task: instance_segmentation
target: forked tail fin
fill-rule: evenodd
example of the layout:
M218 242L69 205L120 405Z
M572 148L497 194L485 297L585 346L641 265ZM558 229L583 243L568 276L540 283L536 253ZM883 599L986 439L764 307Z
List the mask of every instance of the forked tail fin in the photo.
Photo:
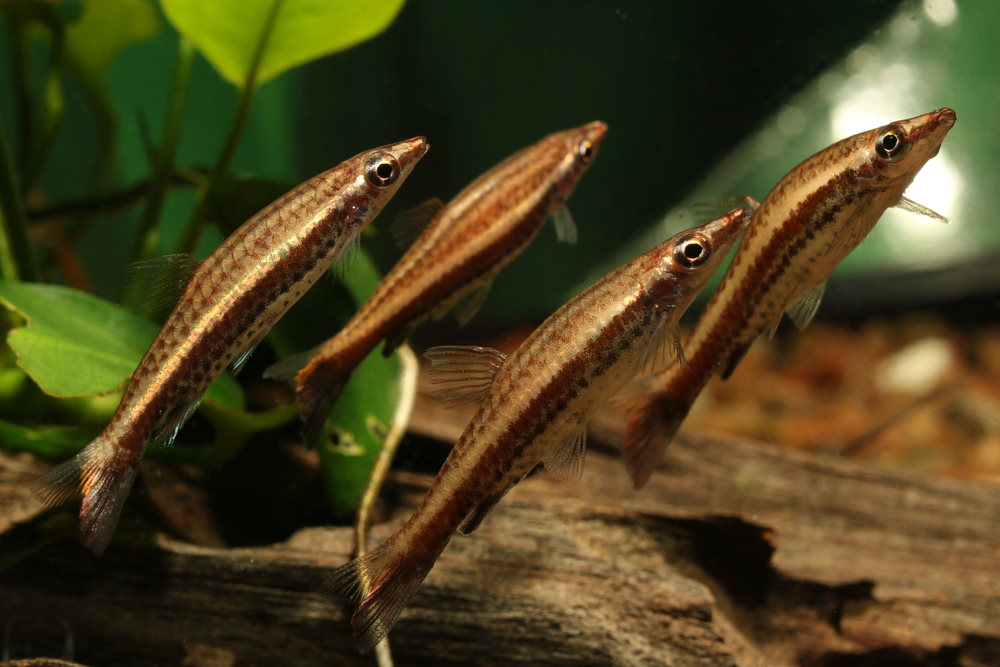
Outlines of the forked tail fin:
M424 579L433 566L436 559L419 550L408 550L401 548L402 542L392 537L375 550L336 569L323 587L327 592L354 602L361 601L351 620L353 634L362 653L370 650L386 637L397 621L408 599Z
M631 406L628 413L623 452L626 467L636 489L643 487L656 467L667 445L673 439L690 408L692 401L666 393L658 392L649 394Z
M117 525L119 517L135 478L139 461L125 462L115 460L115 449L102 437L98 437L77 455L48 472L35 483L35 493L46 505L55 506L74 498L82 497L80 514L81 540L94 554L100 555L105 551Z
M303 368L296 376L296 397L303 423L302 434L304 442L310 448L316 445L322 432L325 421L350 376L353 367L345 373L340 371L335 365L321 363L314 361Z

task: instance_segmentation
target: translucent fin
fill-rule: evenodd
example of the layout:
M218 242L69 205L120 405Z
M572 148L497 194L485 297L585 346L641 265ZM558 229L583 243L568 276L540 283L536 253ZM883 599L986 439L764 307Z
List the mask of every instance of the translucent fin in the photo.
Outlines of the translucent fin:
M296 376L296 397L303 422L302 435L305 445L310 448L315 446L323 431L323 427L331 409L353 371L353 367L345 373L341 373L330 363L317 363L315 360L302 369Z
M354 601L364 597L352 618L352 630L359 648L365 653L385 638L396 623L407 601L432 568L437 555L414 550L404 554L395 546L400 543L395 538L391 538L375 550L336 569L324 585L324 590L340 598ZM364 590L371 590L365 597Z
M290 355L271 365L263 373L264 379L270 379L286 381L293 379L311 360L317 351L318 347L314 347L304 351Z
M188 404L179 406L167 412L162 420L154 429L150 441L154 447L168 447L173 445L179 431L197 409L201 401L199 399Z
M476 315L485 301L491 286L491 281L486 281L481 284L462 294L451 309L454 314L459 325L464 326Z
M824 291L826 286L826 282L824 282L801 296L786 309L786 313L800 331L805 329L815 316L823 297Z
M476 346L437 346L429 349L423 354L431 363L428 373L433 388L432 395L443 404L449 407L460 407L481 402L487 394L497 373L506 359L506 355L492 348Z
M766 333L768 340L772 340L774 337L781 323L784 313L779 312L772 324L767 330ZM727 377L735 367L735 363L733 366L724 377ZM740 358L735 361L737 362L741 359L746 350L744 349L740 356Z
M677 332L677 327L667 327L668 316L663 316L651 336L647 346L637 363L636 374L651 374L666 368L676 359L687 366L687 362Z
M750 343L735 350L723 364L719 368L719 375L724 380L730 377L742 359L743 359L752 343Z
M660 460L667 445L674 437L690 408L693 398L672 396L664 393L650 395L643 401L633 407L628 416L623 451L626 467L633 482L634 488L638 489L645 485Z
M756 211L760 204L754 197L746 196L736 196L727 198L720 201L708 202L697 202L691 205L690 209L696 222L698 223L707 222L721 216L725 213L735 208L743 208L751 212Z
M414 330L414 326L406 326L393 332L387 336L383 345L382 352L383 356L387 358L393 354L398 348L406 342Z
M415 240L420 236L427 227L432 219L438 214L445 204L439 198L432 198L413 208L400 212L390 227L390 232L397 247L404 250L410 247Z
M581 478L585 463L586 445L586 425L582 424L562 442L552 449L544 460L545 468L566 482L578 483Z
M242 352L232 361L229 367L231 375L235 376L239 373L253 352L266 335L266 332L259 336Z
M900 199L894 206L909 212L936 220L946 224L950 222L948 218L927 207L924 206L902 195Z
M489 515L506 494L509 488L506 488L501 491L487 496L478 504L472 510L463 521L458 528L458 532L463 535L469 535L476 531L482 523Z
M578 231L574 220L567 206L563 205L556 209L551 215L557 238L561 242L572 245L577 243L578 239Z
M107 548L136 475L137 464L128 464L115 460L115 452L108 443L99 437L73 458L61 464L42 477L35 485L35 493L46 505L56 505L76 497L83 496L80 514L81 542L97 555L101 555Z
M179 253L136 262L128 265L125 270L122 302L127 309L137 314L145 316L157 314L173 307L189 282L200 261L191 255Z

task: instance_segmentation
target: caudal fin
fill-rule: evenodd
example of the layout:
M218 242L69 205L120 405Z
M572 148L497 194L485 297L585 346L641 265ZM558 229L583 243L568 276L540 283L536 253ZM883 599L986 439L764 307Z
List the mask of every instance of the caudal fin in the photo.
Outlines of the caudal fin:
M690 401L673 399L668 395L654 392L632 406L628 414L623 453L627 470L632 479L634 488L638 489L644 486L659 462L666 447L676 434L690 407Z
M114 451L106 441L99 438L91 443L77 455L48 472L35 483L35 493L44 504L55 506L74 498L82 497L80 514L81 542L97 555L101 555L108 546L135 478L138 463L125 463L115 460Z
M315 446L322 432L324 424L329 413L350 376L350 371L343 373L328 364L314 362L309 364L296 375L296 397L303 423L302 436L307 448Z
M361 601L351 620L353 634L362 653L370 650L386 637L397 621L408 599L424 579L434 564L434 558L428 558L423 554L398 548L398 542L391 538L375 550L336 569L326 583L324 589L337 596L354 602Z

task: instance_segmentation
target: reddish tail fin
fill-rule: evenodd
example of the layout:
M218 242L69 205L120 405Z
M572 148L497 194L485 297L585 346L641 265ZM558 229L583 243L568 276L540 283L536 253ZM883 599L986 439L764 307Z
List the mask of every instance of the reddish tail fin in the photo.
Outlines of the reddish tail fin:
M136 475L138 461L123 463L114 459L114 450L106 440L99 437L73 458L61 464L39 479L35 486L36 495L47 505L55 506L74 498L82 496L80 516L81 540L94 554L100 555L105 551L117 525L119 517Z
M672 440L689 410L692 401L672 397L670 394L654 393L637 403L629 410L623 451L626 467L636 489L643 487L656 467L668 443Z
M296 394L303 422L302 435L307 448L315 446L322 432L323 426L329 413L350 376L351 370L343 374L333 365L314 362L309 364L296 375Z
M391 538L375 550L336 569L324 587L328 592L352 601L363 599L352 617L353 633L360 649L364 652L370 650L386 637L397 621L408 599L424 579L433 566L435 560L418 551L399 549L397 539ZM364 596L365 589L370 591Z

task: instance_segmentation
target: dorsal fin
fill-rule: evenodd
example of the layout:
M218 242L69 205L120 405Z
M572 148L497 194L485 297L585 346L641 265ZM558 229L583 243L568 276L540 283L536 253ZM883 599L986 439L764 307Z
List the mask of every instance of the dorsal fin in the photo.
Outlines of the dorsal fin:
M122 302L127 309L137 314L145 316L153 316L173 307L189 282L200 262L191 254L177 253L135 262L128 265L125 270Z
M506 355L492 348L476 346L439 346L428 349L423 355L432 362L427 374L433 387L432 395L448 407L461 407L482 401L487 394L497 373L506 359Z
M256 337L231 363L229 367L231 375L235 376L240 372L256 347L257 347L267 334L265 331L264 333Z
M556 209L551 215L553 222L557 238L561 242L572 245L578 241L578 231L574 220L567 206L564 204Z
M564 480L573 483L579 482L584 467L586 448L586 424L581 424L561 442L552 448L546 455L544 459L545 468Z
M948 218L927 207L924 206L902 195L900 199L894 206L898 208L948 224L950 222Z
M431 198L415 207L400 212L390 226L390 232L398 248L405 250L415 241L426 228L431 221L445 205L439 198Z
M505 489L499 492L491 494L487 496L473 508L461 524L458 529L461 534L468 535L474 532L505 495L508 489Z
M810 290L791 303L786 310L786 313L800 331L806 328L812 320L817 312L824 293L826 283L824 282Z
M150 440L154 447L168 447L172 445L180 429L193 414L199 406L201 399L199 399L176 407L165 414L155 428Z

